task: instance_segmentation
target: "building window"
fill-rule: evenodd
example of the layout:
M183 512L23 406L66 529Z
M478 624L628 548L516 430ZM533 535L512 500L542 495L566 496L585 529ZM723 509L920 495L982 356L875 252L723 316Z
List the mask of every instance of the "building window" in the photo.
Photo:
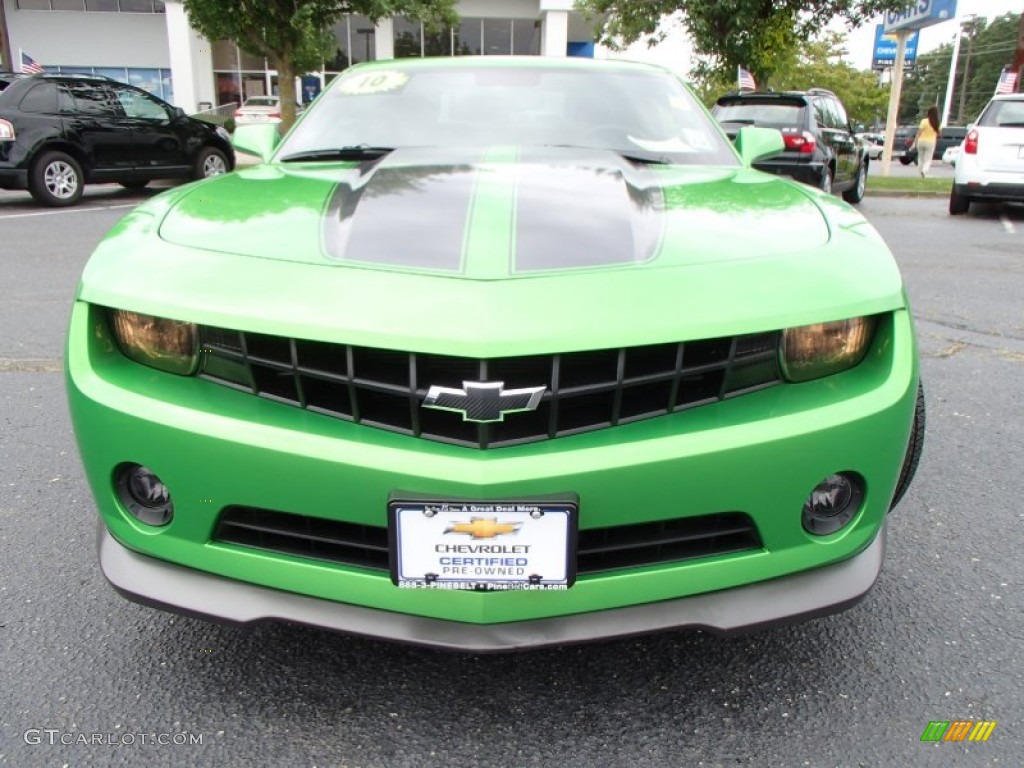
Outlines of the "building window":
M423 57L423 38L421 22L409 20L403 17L395 17L393 21L394 39L394 58Z
M371 61L376 59L375 25L370 19L357 15L343 17L333 29L336 45L334 56L324 62L325 80L328 82L349 67L364 61Z
M237 104L251 97L268 95L268 67L265 58L244 52L232 41L221 40L213 43L211 54L216 85L218 106Z
M164 0L16 0L18 10L25 10L109 12L138 13L165 13L165 7Z
M475 55L540 55L539 24L533 20L523 19L462 18L458 27L454 29L443 29L435 33L428 32L422 22L396 17L394 21L394 49L396 58L428 56Z

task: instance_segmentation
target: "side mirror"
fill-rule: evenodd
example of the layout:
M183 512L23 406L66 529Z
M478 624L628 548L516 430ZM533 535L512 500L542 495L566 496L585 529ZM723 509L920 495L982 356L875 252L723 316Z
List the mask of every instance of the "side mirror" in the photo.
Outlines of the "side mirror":
M263 162L267 162L271 157L280 141L280 135L277 124L253 124L237 126L232 137L232 144L236 151L256 156Z
M752 126L745 126L739 130L734 143L744 165L749 168L755 162L769 156L781 153L784 149L785 145L782 134L779 130Z
M186 113L184 109L180 107L175 106L171 106L171 119L176 120L181 118L186 117Z

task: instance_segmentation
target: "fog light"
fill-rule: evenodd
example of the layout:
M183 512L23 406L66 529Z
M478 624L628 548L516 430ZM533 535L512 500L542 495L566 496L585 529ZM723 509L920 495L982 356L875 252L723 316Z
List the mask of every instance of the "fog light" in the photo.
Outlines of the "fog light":
M135 518L148 525L159 526L165 525L171 521L173 514L173 505L168 488L158 476L146 467L136 464L124 464L116 471L116 489L121 502Z
M827 476L814 488L803 506L803 527L810 533L817 535L826 535L836 532L850 522L860 508L864 493L862 480L858 475L851 473L840 473Z

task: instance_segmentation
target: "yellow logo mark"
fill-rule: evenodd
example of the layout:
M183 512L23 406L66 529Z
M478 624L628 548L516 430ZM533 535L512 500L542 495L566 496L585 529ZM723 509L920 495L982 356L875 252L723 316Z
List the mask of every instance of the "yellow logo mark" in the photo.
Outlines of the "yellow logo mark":
M517 533L522 524L518 523L498 522L496 517L472 517L469 523L454 523L445 530L445 534L452 533L469 535L474 539L490 539L501 535Z

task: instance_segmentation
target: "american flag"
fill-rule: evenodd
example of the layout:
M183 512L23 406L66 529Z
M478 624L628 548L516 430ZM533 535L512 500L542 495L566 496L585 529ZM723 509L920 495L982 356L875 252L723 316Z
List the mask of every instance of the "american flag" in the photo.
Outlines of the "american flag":
M754 78L750 72L742 67L738 67L738 86L740 90L756 90L756 83Z
M1008 94L1013 93L1016 85L1018 74L1008 69L1004 69L1001 73L995 92L997 94Z
M37 74L44 71L42 66L29 56L23 52L21 52L21 73Z

